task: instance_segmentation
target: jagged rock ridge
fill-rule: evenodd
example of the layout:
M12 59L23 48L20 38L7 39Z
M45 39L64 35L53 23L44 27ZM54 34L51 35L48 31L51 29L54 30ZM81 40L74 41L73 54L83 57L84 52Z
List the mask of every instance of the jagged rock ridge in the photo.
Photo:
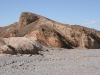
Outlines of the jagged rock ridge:
M1 38L16 37L24 37L28 38L32 40L36 40L41 43L40 44L44 45L48 47L55 47L64 48L73 49L77 48L82 49L99 49L100 47L100 31L99 31L92 29L81 26L75 25L64 24L57 22L54 21L39 15L34 14L29 12L22 12L21 16L20 17L19 22L15 22L15 23L6 27L4 27L0 28L0 36Z

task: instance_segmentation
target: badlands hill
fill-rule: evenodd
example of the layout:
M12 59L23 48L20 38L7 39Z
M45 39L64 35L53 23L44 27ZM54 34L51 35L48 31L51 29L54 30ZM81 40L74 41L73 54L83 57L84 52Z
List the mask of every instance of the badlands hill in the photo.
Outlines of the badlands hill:
M18 37L25 37L31 39L29 40L37 41L42 45L49 47L55 47L71 49L99 49L100 47L100 31L99 31L85 27L77 25L61 24L63 23L56 22L54 21L39 15L28 12L22 12L21 16L20 14L19 22L15 22L15 23L5 27L1 27L0 30L0 38Z

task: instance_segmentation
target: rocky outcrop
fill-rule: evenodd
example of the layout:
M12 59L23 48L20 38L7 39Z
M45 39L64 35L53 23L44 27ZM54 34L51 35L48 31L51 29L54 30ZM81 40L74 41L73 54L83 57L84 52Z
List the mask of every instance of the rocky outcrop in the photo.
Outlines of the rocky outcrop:
M20 17L19 22L17 22L11 25L6 27L0 28L0 36L1 38L16 37L26 37L34 41L35 40L39 42L39 43L48 47L57 47L61 48L76 49L74 48L81 49L99 49L100 47L100 31L99 31L92 29L81 26L76 25L72 25L59 23L49 19L42 16L38 15L28 12L23 12Z
M12 37L10 38L1 38L0 41L0 54L37 54L39 50L40 52L42 50L42 46L38 43L36 41L32 41L26 38L22 37Z
M22 13L19 20L19 24L20 26L25 25L27 25L39 19L39 15L38 17L37 15L32 13L22 12Z
M69 42L67 38L68 37L65 37L63 33L59 32L59 29L58 31L54 28L50 26L46 25L40 25L42 26L35 27L35 29L29 34L24 37L26 37L32 40L37 40L42 44L46 46L53 47L65 48L69 48L71 49L74 47L72 46L71 45L73 42L71 41ZM69 44L70 44L70 45L69 45Z

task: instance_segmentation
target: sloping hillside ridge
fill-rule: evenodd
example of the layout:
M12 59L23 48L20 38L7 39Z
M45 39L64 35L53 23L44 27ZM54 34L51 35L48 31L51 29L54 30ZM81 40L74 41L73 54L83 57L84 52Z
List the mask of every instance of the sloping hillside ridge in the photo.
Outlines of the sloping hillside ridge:
M99 49L100 47L100 31L98 31L94 29L92 29L85 27L77 25L75 25L63 24L49 19L39 15L33 13L27 12L22 12L19 19L19 22L15 22L15 23L5 27L1 27L0 30L0 38L17 37L25 37L30 39L34 41L34 40L39 42L41 44L48 47L57 47L61 48L76 49Z

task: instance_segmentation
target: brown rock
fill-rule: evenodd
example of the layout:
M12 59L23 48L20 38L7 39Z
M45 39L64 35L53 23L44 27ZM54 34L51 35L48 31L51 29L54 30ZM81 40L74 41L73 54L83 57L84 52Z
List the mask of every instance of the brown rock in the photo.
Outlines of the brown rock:
M35 14L27 12L22 12L22 13L19 20L19 25L27 25L37 20L39 17Z
M9 26L0 28L0 36L1 38L16 37L26 37L34 41L35 40L39 41L41 44L46 46L53 47L58 47L62 48L75 49L75 48L80 49L99 49L100 47L100 31L99 31L92 29L81 26L75 25L71 25L59 23L52 20L46 18L42 16L37 15L32 13L27 12L23 12L20 17L19 22L17 22Z

